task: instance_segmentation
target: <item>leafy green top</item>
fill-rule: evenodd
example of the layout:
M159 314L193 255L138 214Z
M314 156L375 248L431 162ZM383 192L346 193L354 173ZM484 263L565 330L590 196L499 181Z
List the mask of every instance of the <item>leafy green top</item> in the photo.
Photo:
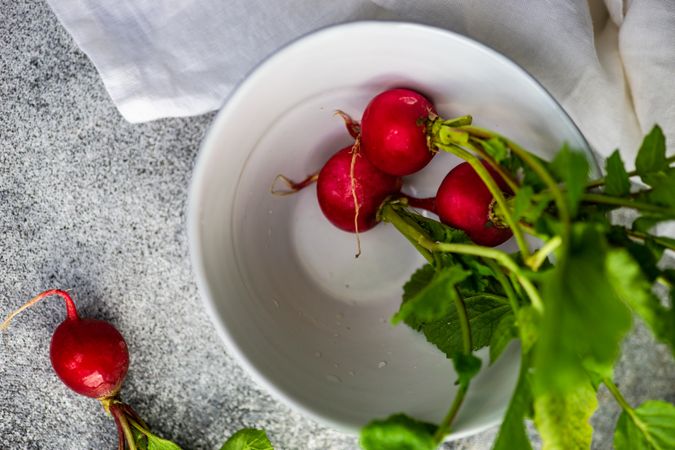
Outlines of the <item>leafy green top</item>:
M400 413L382 421L375 421L363 429L362 440L366 449L393 448L427 449L436 447L452 429L452 423L472 380L482 364L471 352L488 346L491 362L495 361L514 337L521 341L521 373L494 448L530 448L523 421L531 416L547 449L590 449L592 430L589 420L597 406L595 390L600 382L606 384L624 410L617 427L615 445L619 448L656 449L673 447L673 405L663 402L648 402L633 410L611 381L622 340L631 327L631 314L636 314L650 327L657 339L675 351L674 271L661 263L665 250L675 250L675 239L655 235L650 231L656 223L675 218L675 158L666 156L665 136L657 125L646 137L638 153L634 172L627 171L617 150L606 160L605 178L590 180L586 156L564 145L552 162L543 161L504 137L470 125L454 126L450 121L434 123L430 139L438 148L466 159L481 157L512 181L513 194L507 201L508 210L498 207L495 212L506 215L517 229L542 241L538 251L510 254L472 244L463 233L407 209L404 201L391 201L382 206L381 218L395 226L425 257L428 263L413 274L404 287L401 307L392 320L394 324L402 321L422 334L454 363L459 387L449 413L434 432ZM610 213L621 208L635 211L635 218L629 226L611 224ZM668 305L653 293L655 284L672 299ZM396 438L394 448L386 437L389 429ZM638 176L647 186L632 184L630 178Z

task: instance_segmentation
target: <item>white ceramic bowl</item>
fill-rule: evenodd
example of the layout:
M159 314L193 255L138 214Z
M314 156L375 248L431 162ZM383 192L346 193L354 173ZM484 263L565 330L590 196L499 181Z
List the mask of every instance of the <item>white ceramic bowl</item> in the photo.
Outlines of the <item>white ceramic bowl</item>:
M455 376L450 362L421 336L402 325L394 327L387 321L399 306L403 282L424 262L411 247L388 223L362 234L362 256L355 260L355 235L337 230L321 216L313 186L291 197L270 195L271 181L280 173L298 180L318 170L333 152L352 142L333 110L340 108L358 119L370 98L387 88L403 86L418 89L433 99L441 116L474 115L474 123L500 131L545 157L551 157L563 141L587 151L587 144L565 112L536 81L505 57L463 36L426 26L386 22L358 22L324 29L296 40L263 62L238 86L215 119L201 149L193 177L189 203L189 242L198 284L210 314L229 349L260 385L301 411L345 432L355 432L368 421L402 411L419 419L440 422L453 398ZM518 368L518 349L512 346L497 363L480 371L454 425L454 438L478 432L499 422L513 390ZM408 189L420 195L433 195L439 181L458 160L439 154L427 168L410 179Z

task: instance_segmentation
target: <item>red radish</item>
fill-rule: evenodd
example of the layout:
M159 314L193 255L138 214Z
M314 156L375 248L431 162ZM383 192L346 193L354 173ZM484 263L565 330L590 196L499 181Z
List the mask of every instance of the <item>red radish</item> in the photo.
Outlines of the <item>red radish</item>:
M53 289L41 293L12 314L0 327L6 328L15 315L46 297L53 295L61 296L65 302L67 317L54 331L51 342L50 355L53 368L63 383L79 394L98 399L115 396L119 391L129 366L129 355L125 340L116 328L108 322L91 319L82 319L78 316L74 302L66 291Z
M129 364L129 357L126 344L121 334L110 324L101 320L87 319L72 319L68 318L55 331L52 338L50 354L53 367L57 374L66 385L79 394L97 399L111 397L117 394L126 375Z
M42 292L8 316L0 326L0 330L6 329L16 315L43 299L53 295L59 296L65 301L66 319L57 327L52 336L50 351L51 363L56 373L64 384L79 394L99 400L107 412L113 416L118 430L118 449L155 448L161 443L166 446L161 448L178 448L175 444L160 438L150 432L147 425L130 406L119 400L117 396L127 373L129 365L129 355L127 345L122 335L112 324L101 320L79 318L74 302L68 292L56 288Z
M382 172L376 167L358 151L358 140L355 145L346 147L340 150L329 159L320 171L317 182L317 195L320 208L327 219L337 227L345 231L358 233L373 228L377 223L377 213L380 206L387 197L399 192L402 184L401 178Z
M422 169L430 162L436 152L429 148L427 136L427 121L436 114L433 104L421 94L412 90L399 88L385 91L373 98L364 111L361 123L361 137L362 151L371 163L384 172L392 175L401 176L409 175Z
M468 162L463 162L451 170L442 182L437 192L435 207L440 220L444 223L464 231L476 244L488 246L496 246L508 240L512 235L512 231L493 215L494 198L483 181ZM488 164L483 163L501 190L508 193L510 191L504 179L492 168Z

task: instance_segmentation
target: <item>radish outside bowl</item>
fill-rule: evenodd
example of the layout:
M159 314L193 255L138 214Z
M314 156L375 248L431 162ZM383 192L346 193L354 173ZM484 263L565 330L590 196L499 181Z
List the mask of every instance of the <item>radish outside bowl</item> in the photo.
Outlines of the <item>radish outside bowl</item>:
M298 180L318 170L333 152L353 142L334 111L338 108L359 119L369 99L385 89L402 86L418 90L432 99L442 117L472 114L477 125L496 130L549 160L563 142L591 153L586 142L565 112L537 82L507 58L465 37L427 26L387 22L358 22L323 29L295 41L265 60L237 87L215 119L200 149L189 198L189 243L199 288L210 314L229 350L261 386L302 412L340 430L354 434L369 421L403 411L414 418L439 423L453 399L455 375L450 361L419 334L403 325L392 326L388 320L399 307L403 284L424 260L388 223L361 234L362 254L355 260L355 235L336 229L320 214L314 185L292 196L281 197L270 194L270 185L278 173ZM483 370L474 380L454 426L451 439L469 435L499 423L516 382L519 361L517 346L513 345L490 367L483 350ZM425 169L406 180L407 192L420 196L433 196L442 178L460 160L441 153Z

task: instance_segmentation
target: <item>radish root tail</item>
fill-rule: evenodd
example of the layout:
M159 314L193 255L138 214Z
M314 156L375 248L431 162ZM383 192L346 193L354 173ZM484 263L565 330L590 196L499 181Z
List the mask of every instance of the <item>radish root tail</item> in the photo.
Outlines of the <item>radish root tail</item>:
M346 113L340 110L336 110L334 115L341 117L349 134L355 139L359 138L361 131L361 127L359 122L354 120L353 118Z
M303 189L318 180L319 174L315 173L308 176L303 180L299 182L296 182L281 174L277 175L274 180L270 189L270 191L273 195L282 196L291 195ZM284 184L286 188L278 189L277 186L280 182Z
M34 297L19 308L11 313L9 315L0 325L0 331L3 331L7 329L14 318L23 311L31 307L38 302L46 297L53 295L57 295L63 298L66 304L67 317L71 320L78 319L78 317L75 305L71 297L66 290L52 289L43 292Z
M354 203L354 224L356 240L356 251L355 258L359 257L361 253L361 245L359 233L358 220L360 208L356 192L356 180L354 174L357 157L359 157L360 142L360 138L357 137L351 151L352 155L350 169L351 192Z

